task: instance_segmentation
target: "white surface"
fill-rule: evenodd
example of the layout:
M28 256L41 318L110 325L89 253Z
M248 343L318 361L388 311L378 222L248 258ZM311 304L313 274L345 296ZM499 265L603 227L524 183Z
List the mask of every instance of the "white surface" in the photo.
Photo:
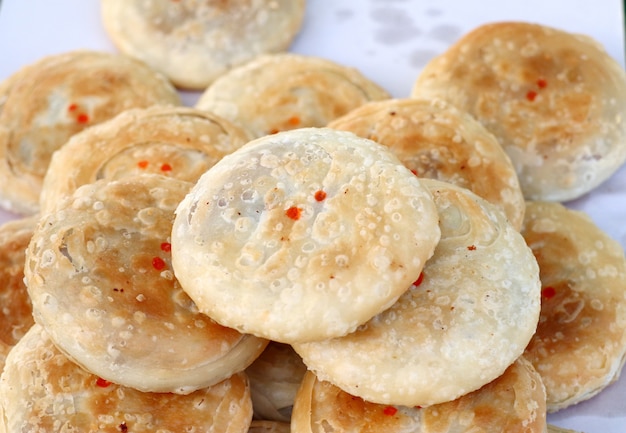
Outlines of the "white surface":
M519 20L536 22L590 35L602 43L610 54L624 66L624 31L622 2L617 0L531 0L511 1L489 0L308 0L308 10L303 28L293 45L292 51L325 57L343 64L356 67L397 97L408 96L413 83L422 66L433 56L443 51L462 34L483 23L498 20ZM3 0L0 7L0 79L7 77L21 66L37 60L42 56L78 48L86 48L115 51L100 23L99 0ZM550 416L549 421L558 425L590 433L626 433L626 373L621 381L611 386L593 399ZM587 212L601 228L626 248L626 167L590 194L567 205ZM199 95L187 92L183 97L187 104L193 104ZM0 211L0 223L13 217Z

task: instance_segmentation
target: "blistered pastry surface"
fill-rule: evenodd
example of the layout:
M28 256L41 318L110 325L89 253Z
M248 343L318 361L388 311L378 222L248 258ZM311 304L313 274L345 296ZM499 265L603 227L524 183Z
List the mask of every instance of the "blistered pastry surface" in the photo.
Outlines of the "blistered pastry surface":
M178 207L172 233L172 253L174 269L183 287L200 309L222 324L281 342L306 341L345 334L392 304L418 276L439 239L438 217L430 192L385 147L350 133L321 128L303 128L257 139L224 158L202 177Z
M157 175L142 175L111 182L105 180L82 186L55 211L43 217L35 232L27 253L25 272L28 290L32 300L35 320L43 326L61 350L86 369L110 381L145 391L186 393L219 381L244 368L257 357L267 342L219 325L201 313L182 289L172 270L170 234L175 208L190 187L190 183Z
M522 237L507 221L499 210L474 194L451 184L429 179L421 180L431 191L438 209L442 237L433 256L426 264L422 275L395 304L363 325L355 332L344 337L294 345L308 367L322 379L327 380L352 394L373 402L426 406L451 400L476 389L496 378L521 354L535 332L540 310L540 284L537 263Z

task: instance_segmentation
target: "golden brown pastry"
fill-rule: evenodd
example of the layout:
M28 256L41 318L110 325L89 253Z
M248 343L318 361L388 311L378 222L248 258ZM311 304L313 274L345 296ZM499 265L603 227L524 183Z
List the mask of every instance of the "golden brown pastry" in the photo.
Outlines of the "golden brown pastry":
M606 234L584 213L567 208L558 203L528 202L526 216L522 233L538 261L542 285L542 298L541 315L536 333L526 350L525 354L542 376L547 390L548 411L553 412L592 397L618 378L626 355L626 300L624 293L626 278L626 260L621 245Z
M9 351L31 327L34 322L32 315L32 305L24 281L24 273L25 251L29 243L38 220L38 216L36 215L6 222L0 226L0 370Z
M223 325L283 343L303 342L344 335L394 303L417 278L439 239L438 215L430 192L386 147L350 133L326 128L303 128L258 138L225 157L205 173L177 208L172 234L172 261L177 278L201 311Z
M60 149L53 156L42 186L40 205L42 213L52 209L64 196L71 195L79 186L101 179L112 180L143 173L156 173L190 182L195 182L209 168L223 157L249 141L250 136L228 121L210 113L179 106L154 106L147 108L127 110L109 120L76 134Z
M305 363L320 379L329 381L349 393L375 403L425 406L450 401L479 388L497 377L522 354L535 331L540 311L540 283L537 262L518 231L514 229L497 208L468 190L452 184L431 179L421 179L423 185L430 189L439 213L441 237L432 258L427 261L422 273L396 303L351 333L343 337L292 345Z
M524 22L497 22L480 26L467 34L425 67L415 82L412 95L418 97L440 97L469 112L494 134L514 162L525 197L530 200L567 201L583 195L611 176L626 161L626 122L622 119L626 106L626 73L621 65L608 54L599 43L590 37L571 33L542 25Z
M204 89L216 78L235 66L239 65L259 55L286 50L301 27L305 10L305 0L230 0L226 1L170 0L101 0L101 14L104 27L114 44L125 54L140 59L168 76L178 87Z
M114 383L144 391L186 393L214 384L247 367L265 348L267 341L219 325L198 311L197 307L181 288L172 270L170 235L175 208L193 184L155 174L145 174L114 181L102 180L80 187L52 212L41 219L27 251L25 274L36 322L42 325L60 350L88 371Z
M0 206L17 213L30 214L37 212L42 180L46 172L52 154L74 134L88 127L108 119L129 108L150 106L156 104L180 105L180 99L172 85L161 75L140 62L120 55L94 51L80 50L48 56L14 73L0 89L0 127Z
M255 419L277 421L289 423L294 399L301 382L307 369L300 357L291 346L271 341L261 355L245 370L249 378Z
M449 182L468 189L500 208L515 228L519 229L522 223L525 204L524 199L514 166L494 136L470 115L441 100L412 99L390 99L370 102L329 123L330 128L350 131L360 136L371 139L389 147L407 167L417 175Z
M520 357L502 375L474 392L462 396L455 400L423 408L371 403L360 398L349 394L328 382L319 380L311 371L307 373L295 402L291 429L291 433L323 433L334 431L348 433L488 433L500 432L513 433L544 433L546 426L545 393L540 377L529 362Z
M324 127L332 120L369 101L390 98L388 93L357 70L323 58L292 53L280 53L278 54L261 56L226 73L209 86L196 103L196 108L213 112L247 129L256 137L292 129L307 127Z
M75 364L58 350L41 326L35 324L9 355L6 366L0 381L0 404L3 410L7 433L38 432L131 433L213 431L222 433L247 433L252 416L252 407L247 379L244 373L238 373L210 387L204 388L184 396L170 393L144 393L131 388L116 385L86 371Z

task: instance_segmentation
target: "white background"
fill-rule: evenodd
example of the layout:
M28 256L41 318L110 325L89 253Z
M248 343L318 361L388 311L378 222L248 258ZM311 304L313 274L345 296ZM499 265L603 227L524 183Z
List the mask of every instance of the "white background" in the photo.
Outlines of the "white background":
M590 35L602 43L611 55L624 65L624 28L622 2L617 0L531 0L511 1L489 0L308 0L305 22L291 49L295 52L326 57L339 63L355 67L371 79L385 88L395 97L407 97L414 81L424 64L435 55L442 52L464 33L485 22L505 20L519 20L535 22ZM45 55L81 48L115 51L100 22L99 0L3 0L0 7L0 80L15 72L19 67L35 61ZM549 422L589 433L626 433L626 373L621 381L609 387L599 396L549 417ZM626 247L626 167L590 194L566 205L587 212L603 230ZM188 106L194 104L198 93L183 93L183 99ZM14 217L0 210L0 223Z

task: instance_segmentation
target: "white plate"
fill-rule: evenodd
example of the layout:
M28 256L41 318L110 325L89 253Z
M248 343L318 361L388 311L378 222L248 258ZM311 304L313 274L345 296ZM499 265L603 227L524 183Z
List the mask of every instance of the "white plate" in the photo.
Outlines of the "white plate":
M303 29L293 45L292 51L325 57L346 65L353 66L384 87L395 97L407 97L415 78L428 60L445 49L462 34L485 22L504 20L532 21L590 35L602 43L610 54L624 66L624 18L622 2L618 0L530 0L512 1L490 0L308 0L307 13ZM0 9L0 79L7 77L20 67L35 61L45 55L81 48L116 51L100 24L99 0L3 0ZM621 380L591 400L549 416L549 421L558 425L591 433L624 433L626 429L626 374ZM601 228L626 248L626 166L589 195L567 205L587 212ZM198 98L198 93L184 93L183 99L189 106ZM0 211L0 223L12 218L10 214Z

